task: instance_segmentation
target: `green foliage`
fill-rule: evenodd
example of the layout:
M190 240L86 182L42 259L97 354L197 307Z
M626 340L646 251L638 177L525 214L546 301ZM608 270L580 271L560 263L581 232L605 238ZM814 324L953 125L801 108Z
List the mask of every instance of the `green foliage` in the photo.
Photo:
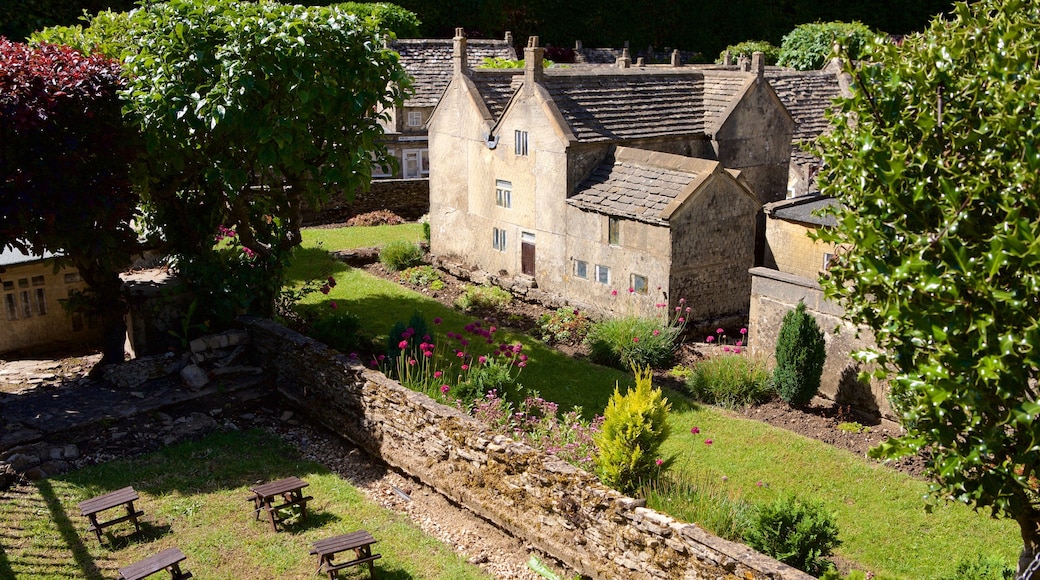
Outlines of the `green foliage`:
M400 271L420 265L422 262L424 255L422 248L417 244L413 242L401 241L391 241L381 248L379 255L380 263L384 265L389 271Z
M866 57L869 53L868 46L877 41L883 41L881 35L860 22L819 22L798 25L789 33L783 37L776 64L802 70L820 70L834 54L834 44L839 43L842 48L842 56L847 59L858 60Z
M472 412L476 418L498 430L524 443L553 455L583 469L592 468L596 454L595 435L601 428L603 417L598 415L590 420L585 418L581 407L576 407L561 415L557 404L535 395L525 397L522 402L514 405L499 391L490 391L473 405Z
M666 421L670 404L659 389L652 386L652 370L646 368L635 371L635 386L622 395L617 386L604 412L604 420L601 430L594 438L599 451L596 457L597 472L605 484L624 493L632 494L650 480L651 476L663 469L665 461L659 455L660 446L669 436L669 428Z
M722 63L725 57L725 54L728 50L734 62L741 57L751 58L754 52L762 52L765 60L765 65L775 65L779 59L780 53L780 48L775 46L767 41L757 41L753 40L727 46L720 54L715 63Z
M542 340L549 344L580 344L585 338L593 322L580 310L568 307L559 307L555 311L543 313L539 319L538 331Z
M786 312L778 334L776 345L776 364L773 377L775 387L781 398L791 406L798 407L807 405L818 392L826 357L825 342L823 334L814 318L806 310L804 302L800 302L795 310Z
M750 516L743 536L747 545L782 562L817 576L832 565L827 559L835 548L841 544L833 515L826 511L821 502L803 501L789 495L784 495L772 502L758 507Z
M421 265L408 268L401 271L398 276L401 282L424 287L431 286L433 283L441 280L440 272L431 266L427 265Z
M399 38L410 38L418 36L421 22L416 14L395 4L383 2L370 3L346 2L335 5L346 12L360 17L372 19L382 27L391 31ZM325 4L328 2L299 2L303 4Z
M754 505L730 489L726 489L718 476L705 474L693 475L684 473L663 477L642 487L639 495L647 499L648 507L667 513L685 522L694 522L699 526L724 539L740 542L744 526L755 509Z
M979 553L972 557L963 559L959 561L952 576L944 576L939 580L1012 580L1016 577L1014 569L998 558L984 556Z
M590 359L597 363L620 368L629 368L633 366L649 366L653 368L667 368L673 361L682 331L681 327L674 326L655 318L636 316L628 316L604 320L592 324L585 339L588 346Z
M1037 382L1040 332L1035 298L1040 290L1040 161L1036 104L1040 99L1040 78L1034 73L1040 45L1040 3L1017 0L982 0L956 6L952 21L937 20L926 32L905 38L902 47L877 45L871 60L877 65L852 69L853 93L841 103L833 134L821 140L824 164L820 190L842 201L834 210L837 226L820 232L820 239L846 247L822 282L828 297L839 300L851 322L872 329L878 349L859 355L887 376L906 434L881 446L873 455L893 458L928 448L932 456L927 466L937 497L955 499L1019 522L1027 554L1040 547L1040 488L1034 479L1040 468Z
M388 365L392 368L394 364L401 356L423 358L421 355L420 340L412 340L415 336L423 342L430 342L423 337L434 337L428 323L421 312L415 311L407 323L399 321L394 324L389 333L387 340L387 352L386 357L392 362ZM402 343L407 343L402 349Z
M464 312L488 312L501 309L509 305L512 299L512 295L508 291L496 286L481 285L483 286L466 286L462 295L457 298L454 305Z
M518 60L496 57L484 57L477 68L490 69L521 69L525 68L525 64L524 60ZM556 64L547 59L543 59L542 64L543 68L549 68Z
M773 387L769 370L763 360L739 354L716 356L698 362L693 368L686 384L694 398L700 401L732 409L761 403L773 399L776 392Z
M364 344L360 334L361 324L360 319L355 315L343 312L339 312L334 314L321 317L312 324L308 334L313 338L343 353L354 353Z

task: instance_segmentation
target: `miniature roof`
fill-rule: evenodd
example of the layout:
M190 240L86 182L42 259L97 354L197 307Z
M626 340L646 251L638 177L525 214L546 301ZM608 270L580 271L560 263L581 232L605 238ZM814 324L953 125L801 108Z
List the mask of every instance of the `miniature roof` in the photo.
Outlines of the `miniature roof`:
M841 93L837 75L829 71L798 71L791 69L772 67L766 67L765 75L780 99L796 122L795 132L792 137L792 142L811 141L830 130L830 125L825 117L825 113L831 106L835 98L839 97Z
M621 69L620 68L545 69L542 83L577 139L584 142L625 140L668 135L698 135L713 131L724 113L752 81L754 76L747 73L708 71L689 68ZM507 87L501 71L474 70L471 77L494 118L499 117L523 79L522 71L514 72Z
M715 161L618 146L613 156L609 156L584 180L579 184L574 195L567 199L567 203L580 209L665 226L672 212L669 208L676 202L681 202L700 187L709 176L720 170L719 163Z
M405 101L405 107L434 107L453 76L453 39L397 39L391 47L400 55L400 61L407 72L414 80L412 89L413 95ZM485 58L500 58L516 60L516 51L507 40L487 40L475 39L467 41L467 58L472 65L477 65Z
M36 255L27 253L18 248L7 246L0 249L0 267L5 266L10 266L38 261L47 259L62 255L60 252L56 253L48 251L44 251L43 255Z
M837 220L831 215L818 216L814 214L819 210L839 204L837 200L829 196L811 195L806 195L766 204L763 209L766 214L777 219L819 226L832 227L837 225Z

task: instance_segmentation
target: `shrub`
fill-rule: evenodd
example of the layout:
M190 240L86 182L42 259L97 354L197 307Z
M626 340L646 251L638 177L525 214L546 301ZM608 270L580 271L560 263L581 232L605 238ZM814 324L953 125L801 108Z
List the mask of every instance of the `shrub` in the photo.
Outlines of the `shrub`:
M986 557L977 553L974 557L960 559L952 576L945 576L939 580L1011 580L1015 578L1015 570L999 559L994 557Z
M515 407L497 391L492 390L476 403L472 411L473 416L497 430L533 447L554 455L578 467L586 469L593 467L596 452L595 435L600 431L604 418L599 415L590 421L584 418L580 406L560 416L557 404L543 399L535 395L527 397Z
M545 313L539 318L538 330L541 338L548 344L579 344L584 340L593 322L580 310L566 307L561 307L552 312Z
M841 542L838 538L838 530L833 515L826 511L821 502L805 501L785 495L768 504L761 505L751 514L744 535L744 540L747 545L782 562L817 576L831 566L827 558Z
M692 395L699 401L731 409L765 402L773 398L775 394L770 374L763 360L738 354L712 357L698 362L694 367L686 383Z
M398 276L400 282L424 287L430 286L435 282L441 279L439 271L431 266L427 265L421 265L408 268L400 272Z
M635 371L635 387L621 395L617 386L604 412L604 420L601 430L594 438L599 451L596 458L597 471L603 483L625 493L633 493L650 480L651 475L660 471L664 463L658 455L661 444L668 438L669 430L666 420L670 405L660 390L652 387L652 376L650 368Z
M825 23L808 23L797 26L789 33L783 37L777 62L781 66L793 67L798 70L817 70L823 67L832 54L833 46L837 41L844 46L850 59L858 60L867 54L868 46L881 35L861 23L827 22Z
M396 240L387 243L381 250L379 256L380 261L389 271L400 271L411 267L420 265L422 261L424 253L420 246L414 243L401 240Z
M345 353L356 351L363 344L359 332L361 325L360 318L350 313L341 312L320 318L311 325L309 336L335 349Z
M799 302L796 309L785 313L777 339L776 350L776 367L774 373L774 383L781 398L791 406L800 407L809 403L819 390L826 355L824 336L814 318L806 312L804 302Z
M507 291L496 286L466 286L461 296L455 301L454 305L465 312L482 311L489 311L501 309L509 305L513 296Z
M397 225L405 223L404 219L388 210L380 210L357 215L349 219L346 223L347 226L367 226L390 225Z
M743 499L729 490L723 488L719 478L702 473L694 477L684 474L680 477L666 477L642 487L641 494L647 501L650 508L665 512L683 521L694 522L718 536L731 541L741 541L743 526L749 519L755 508L753 504Z
M672 364L682 331L681 327L673 326L656 319L636 316L609 319L592 324L585 339L589 349L590 359L595 363L621 368L642 367L665 368Z
M720 54L715 63L722 63L724 59L726 51L729 51L734 61L742 56L751 59L753 52L762 52L765 59L765 65L776 65L780 54L780 48L773 45L767 41L745 41L740 43L728 46Z

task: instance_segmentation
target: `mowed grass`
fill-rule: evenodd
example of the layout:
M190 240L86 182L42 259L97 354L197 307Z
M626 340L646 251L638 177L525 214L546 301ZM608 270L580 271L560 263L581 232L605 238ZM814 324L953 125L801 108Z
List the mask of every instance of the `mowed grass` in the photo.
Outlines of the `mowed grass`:
M859 564L859 568L893 578L920 580L951 576L959 560L979 554L1000 557L1011 566L1021 546L1015 522L994 520L961 504L937 502L928 514L928 482L913 478L825 444L758 422L743 419L721 409L694 404L678 393L667 392L673 408L670 417L671 435L662 453L677 458L673 469L692 482L718 482L720 493L755 501L768 501L783 492L821 500L836 516L843 543L837 553ZM297 280L333 274L339 283L330 295L314 294L304 301L324 309L334 300L337 306L359 316L367 334L384 338L393 324L420 310L428 319L444 318L443 330L458 330L473 319L418 293L335 262L323 249L341 249L332 240L333 230L304 230L304 247L292 270ZM519 378L523 384L565 408L581 406L589 416L602 412L617 382L623 391L633 382L630 374L569 358L533 339L519 333L507 335L510 341L522 341L531 360ZM347 229L380 230L350 234L361 239L394 239L390 232L399 231L406 240L415 232L402 226ZM692 427L699 427L700 434L691 434ZM669 512L667 500L660 508Z
M57 478L43 480L0 494L0 578L67 579L97 580L118 577L117 569L176 545L188 556L182 567L199 579L313 579L318 560L309 554L311 541L366 528L378 540L373 549L384 557L376 562L378 577L386 579L473 579L490 577L442 544L411 525L406 517L384 509L366 499L356 488L318 464L300 459L296 452L274 437L259 431L215 434L197 442L181 444L144 457L94 466ZM306 521L290 521L286 530L274 533L265 519L254 520L248 489L252 484L294 475L308 481L307 494L313 497ZM76 506L79 501L132 484L142 498L134 505L145 512L143 530L137 535L129 522L106 528L106 543L100 547ZM367 570L341 573L342 578L367 577ZM115 518L117 509L102 514Z

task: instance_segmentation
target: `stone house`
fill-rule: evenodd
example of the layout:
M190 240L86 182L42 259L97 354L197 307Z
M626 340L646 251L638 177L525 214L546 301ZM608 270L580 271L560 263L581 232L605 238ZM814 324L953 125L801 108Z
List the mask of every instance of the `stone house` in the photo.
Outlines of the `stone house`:
M756 71L726 71L674 65L634 67L623 57L616 67L542 68L543 51L534 37L525 50L525 71L471 69L467 41L459 31L454 41L454 74L428 124L431 148L431 251L444 261L492 273L500 283L517 291L535 287L570 304L599 311L652 310L658 303L673 306L686 297L694 321L737 324L746 317L750 292L749 268L754 265L756 220L761 204L785 197L793 121L764 77L760 59Z
M28 351L75 346L96 342L100 335L99 325L95 319L78 313L67 314L59 301L87 287L74 267L55 268L54 254L46 253L42 256L29 255L12 248L6 248L0 254L0 283L3 305L3 314L0 318L0 354L16 351Z

